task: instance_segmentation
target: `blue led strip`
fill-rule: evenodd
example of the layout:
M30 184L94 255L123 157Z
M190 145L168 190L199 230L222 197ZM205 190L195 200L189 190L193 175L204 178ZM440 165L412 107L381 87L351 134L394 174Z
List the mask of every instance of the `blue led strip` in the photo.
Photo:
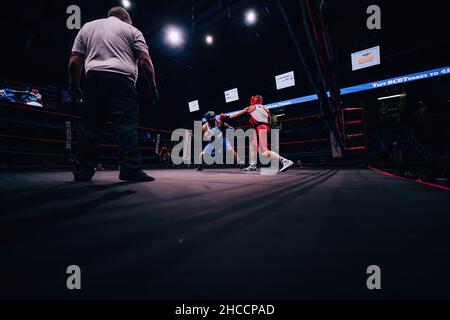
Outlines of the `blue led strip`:
M450 74L450 66L440 68L422 72L388 79L364 84L348 87L340 90L342 95L375 89L381 88L394 85L420 80L427 79L435 77L442 76ZM287 100L273 103L264 106L269 109L273 109L281 107L304 103L306 102L318 100L318 95L309 95L307 96L301 97ZM232 112L228 114L232 114L236 112Z

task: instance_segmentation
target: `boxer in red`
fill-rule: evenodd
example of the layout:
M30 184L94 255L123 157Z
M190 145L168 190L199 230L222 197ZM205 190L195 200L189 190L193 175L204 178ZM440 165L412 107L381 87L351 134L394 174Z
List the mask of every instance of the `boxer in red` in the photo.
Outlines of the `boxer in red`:
M254 136L250 144L250 166L244 169L244 171L256 171L257 165L256 149L260 155L281 161L282 166L279 172L284 172L295 164L290 160L284 158L277 153L269 150L267 138L270 134L270 129L271 119L270 112L263 104L263 97L259 95L251 97L250 106L237 113L230 116L230 118L235 118L248 113L250 117L250 124L256 131ZM223 114L221 117L225 117Z

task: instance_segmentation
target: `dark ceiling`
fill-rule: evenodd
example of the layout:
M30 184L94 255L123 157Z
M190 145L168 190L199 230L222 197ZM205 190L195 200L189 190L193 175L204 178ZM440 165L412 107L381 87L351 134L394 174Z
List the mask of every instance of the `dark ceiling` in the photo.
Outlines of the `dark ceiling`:
M143 100L143 119L146 124L161 128L174 128L180 126L188 126L193 119L200 117L200 113L190 114L187 105L188 101L200 99L201 115L208 110L229 111L244 107L250 95L258 93L265 95L268 101L276 101L312 93L312 88L308 81L275 0L191 0L153 1L133 0L134 6L131 13L135 24L146 35L156 67L161 99L159 106L150 106ZM438 6L444 2L432 1L418 4L408 1L329 0L321 2L328 8L328 23L337 54L337 77L340 87L445 65L449 60L448 48L449 39L445 8ZM2 4L2 11L9 13L0 22L2 33L0 76L6 79L35 84L66 85L66 67L72 42L77 32L66 29L67 5L78 4L82 11L82 23L103 17L109 8L121 1L74 1L54 1L12 2L6 6ZM351 72L350 53L376 45L381 45L383 64L379 66L356 72ZM184 28L187 37L185 46L176 49L166 46L163 37L163 30L167 24L175 24ZM382 31L369 31L366 27L366 7L377 3L382 9ZM295 69L297 87L279 91L275 89L274 76ZM223 90L239 87L241 101L225 105ZM247 27L242 19L247 8L254 8L258 13L259 19L256 25ZM207 32L215 36L215 44L211 47L205 46L203 39Z

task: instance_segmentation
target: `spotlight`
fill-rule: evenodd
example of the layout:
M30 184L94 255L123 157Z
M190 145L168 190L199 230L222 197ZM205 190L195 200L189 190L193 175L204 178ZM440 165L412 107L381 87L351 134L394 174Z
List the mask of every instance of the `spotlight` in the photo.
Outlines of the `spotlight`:
M183 33L181 29L177 28L178 27L171 26L166 29L166 40L168 43L169 44L175 47L182 45L184 41L183 37Z
M213 36L208 34L207 36L206 34L205 41L207 44L207 45L211 45L214 43L214 39Z
M132 5L130 1L128 0L122 0L122 4L125 9L127 9L131 8L131 4Z
M246 22L248 25L252 25L256 23L257 19L257 15L255 11L253 10L248 10L245 15L245 18Z

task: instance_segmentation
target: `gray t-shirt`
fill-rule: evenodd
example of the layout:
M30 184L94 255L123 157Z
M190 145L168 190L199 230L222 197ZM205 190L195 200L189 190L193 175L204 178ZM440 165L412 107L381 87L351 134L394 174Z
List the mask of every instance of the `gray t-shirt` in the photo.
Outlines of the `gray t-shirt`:
M144 36L139 30L115 17L112 16L108 18L96 20L85 24L79 32L75 40L73 47L72 52L77 52L85 55L85 72L94 71L103 71L117 73L125 75L136 83L138 75L138 56L140 51L148 52L148 48Z

